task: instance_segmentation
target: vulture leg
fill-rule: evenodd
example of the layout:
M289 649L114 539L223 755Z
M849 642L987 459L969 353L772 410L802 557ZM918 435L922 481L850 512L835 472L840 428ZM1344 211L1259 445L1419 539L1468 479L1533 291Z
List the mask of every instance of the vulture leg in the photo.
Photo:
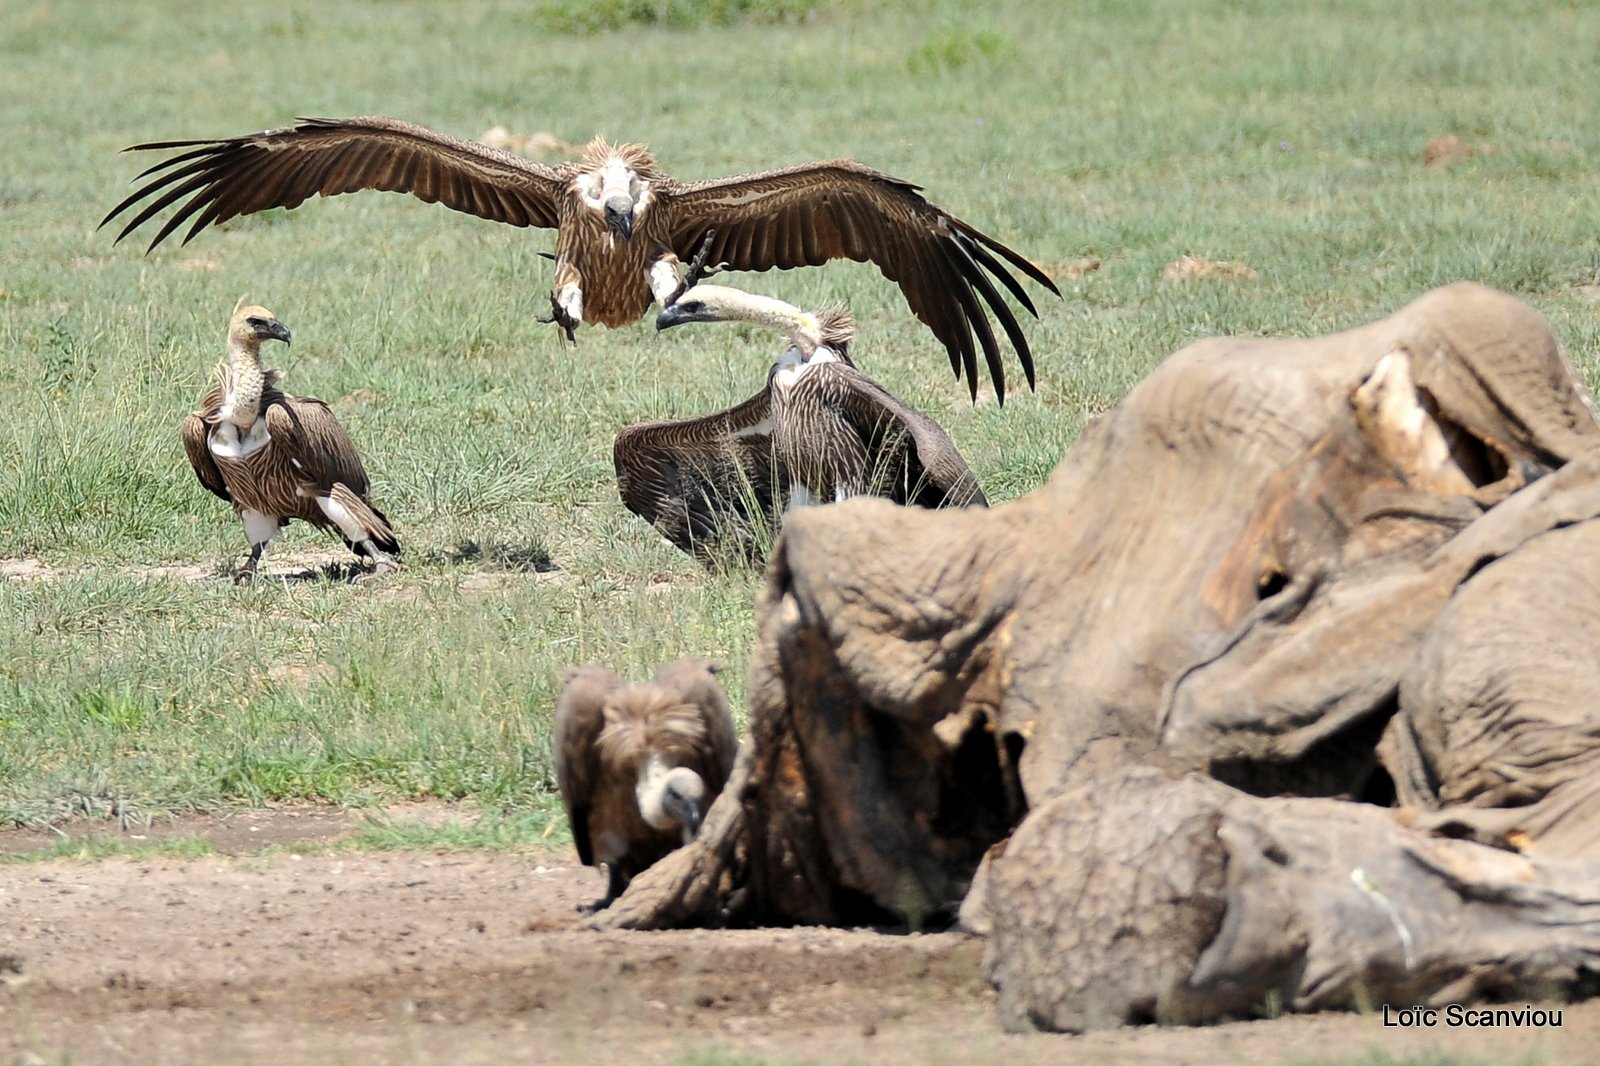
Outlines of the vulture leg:
M687 291L706 279L713 276L728 268L729 264L724 262L708 267L707 261L715 233L715 228L707 230L695 255L691 261L686 275L673 291L661 303L663 308L672 306Z
M627 887L628 879L624 877L617 865L607 863L608 880L606 893L603 897L577 907L578 912L586 914L594 914L606 909L620 896Z
M351 545L352 549L372 560L375 569L369 574L359 575L354 579L354 583L360 583L400 570L402 565L394 557L380 548L373 539L369 538Z
M566 341L576 344L575 330L580 323L579 319L570 314L557 297L556 293L552 292L551 297L552 314L548 316L536 316L536 321L542 324L556 323L565 334Z
M277 534L282 526L279 517L246 508L239 513L247 539L251 545L251 552L245 563L235 575L235 583L240 584L252 581L261 557L267 545Z
M234 584L244 584L253 582L260 558L266 546L266 540L253 545L246 561L234 575Z

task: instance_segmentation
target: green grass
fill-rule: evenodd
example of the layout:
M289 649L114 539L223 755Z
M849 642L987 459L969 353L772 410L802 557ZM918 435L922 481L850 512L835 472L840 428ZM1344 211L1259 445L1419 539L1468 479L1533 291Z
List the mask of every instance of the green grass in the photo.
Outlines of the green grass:
M242 220L144 256L142 234L115 248L96 224L150 159L118 154L135 141L247 133L304 115L395 114L465 137L497 125L581 143L596 133L648 142L668 172L687 179L844 155L922 183L931 198L1051 268L1091 255L1103 261L1028 324L1042 383L973 405L895 289L867 266L732 277L733 283L810 305L844 299L857 316L861 365L948 428L993 501L1037 488L1083 428L1173 350L1214 332L1314 334L1367 322L1438 284L1469 277L1518 293L1550 316L1582 371L1595 380L1600 199L1590 85L1600 9L1574 2L1294 5L1252 0L984 4L875 2L463 3L104 4L23 2L0 6L0 390L0 559L36 558L59 572L52 580L0 582L0 824L296 800L370 804L413 797L463 798L512 819L550 810L549 716L564 665L596 659L636 677L679 653L720 655L735 702L742 702L758 575L706 573L620 507L610 471L611 434L628 421L711 412L757 390L777 345L748 329L583 331L574 350L532 319L548 309L550 235L495 226L394 195L360 194ZM187 563L219 575L244 553L238 522L190 476L176 434L220 356L223 324L240 295L269 306L295 331L295 347L273 351L291 389L331 400L360 445L410 562L403 575L373 588L317 581L251 587L139 574L130 568ZM1247 264L1255 279L1164 282L1161 268L1186 254ZM1422 146L1445 133L1483 149L1455 168L1423 169ZM332 543L298 528L274 545L279 554Z
M125 857L139 859L160 857L188 859L205 857L215 853L210 843L201 837L186 836L158 841L134 841L103 837L81 840L64 837L48 847L22 852L0 853L0 865L19 864L50 860L92 861L106 858Z

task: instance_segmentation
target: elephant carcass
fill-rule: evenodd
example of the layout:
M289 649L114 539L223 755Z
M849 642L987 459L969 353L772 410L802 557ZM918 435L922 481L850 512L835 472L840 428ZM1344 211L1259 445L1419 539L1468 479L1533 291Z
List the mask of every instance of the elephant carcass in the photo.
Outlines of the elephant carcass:
M1200 342L1175 355L1086 432L1041 490L988 512L916 512L868 499L791 515L769 568L751 669L750 755L717 806L739 804L702 841L641 878L598 924L643 926L727 920L837 922L946 914L960 902L984 853L1046 798L1143 764L1170 772L1205 769L1253 791L1352 796L1373 787L1376 745L1418 644L1461 579L1536 533L1545 511L1511 506L1548 474L1600 444L1600 430L1546 322L1525 303L1466 283L1433 292L1371 326L1316 339L1226 338ZM1550 513L1586 506L1562 495Z

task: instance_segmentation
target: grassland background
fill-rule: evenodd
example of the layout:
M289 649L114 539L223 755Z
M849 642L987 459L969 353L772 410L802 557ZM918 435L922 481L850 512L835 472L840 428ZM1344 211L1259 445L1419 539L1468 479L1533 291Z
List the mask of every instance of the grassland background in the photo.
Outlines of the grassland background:
M282 800L370 802L420 796L466 797L538 831L553 826L548 723L562 665L597 659L635 676L680 653L723 656L734 700L742 699L758 575L707 575L620 507L610 471L610 437L624 422L713 411L754 392L776 350L770 338L739 329L584 331L575 350L531 319L548 308L550 234L496 226L396 195L360 194L239 221L145 256L139 234L117 247L96 225L150 158L117 154L131 142L245 133L308 115L392 114L469 138L496 124L580 143L595 133L648 142L668 172L687 179L845 155L924 184L931 198L1051 268L1090 255L1103 261L1029 322L1041 386L973 405L893 286L866 267L730 277L733 283L807 304L846 299L860 320L862 365L950 430L995 501L1037 487L1091 417L1188 340L1218 332L1316 334L1365 322L1440 284L1468 277L1520 294L1549 316L1585 376L1595 380L1599 257L1593 97L1600 60L1600 10L1585 2L1356 2L1333 5L1246 0L733 3L290 2L280 4L7 0L0 16L0 559L35 558L58 571L50 581L0 581L0 823ZM222 324L240 296L268 305L295 331L295 347L274 352L291 389L330 400L356 436L411 565L378 589L322 581L249 587L141 575L137 567L192 561L223 571L245 548L233 514L193 482L175 433L221 354ZM1247 264L1255 279L1167 282L1161 268L1186 254ZM1482 150L1452 168L1424 169L1422 146L1446 133ZM274 551L327 544L298 527Z

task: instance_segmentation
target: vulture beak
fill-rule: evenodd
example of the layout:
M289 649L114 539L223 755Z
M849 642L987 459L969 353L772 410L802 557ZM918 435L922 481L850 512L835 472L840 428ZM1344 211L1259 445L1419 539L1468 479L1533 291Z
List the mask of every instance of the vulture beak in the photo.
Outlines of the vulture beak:
M607 223L613 230L625 240L630 240L633 232L633 203L627 196L617 195L605 200L604 210Z
M655 320L655 328L659 331L686 323L716 321L715 315L699 300L690 299L676 301L663 308Z
M283 341L286 345L290 345L291 341L291 331L279 321L273 319L268 326L268 335L273 338Z
M698 833L704 819L704 812L699 797L687 794L677 788L669 786L664 792L662 798L662 810L681 824L683 833L683 840L685 844L693 840Z
M704 813L698 801L691 799L684 799L680 807L675 812L683 828L683 842L687 844L694 840L700 829L704 819Z

